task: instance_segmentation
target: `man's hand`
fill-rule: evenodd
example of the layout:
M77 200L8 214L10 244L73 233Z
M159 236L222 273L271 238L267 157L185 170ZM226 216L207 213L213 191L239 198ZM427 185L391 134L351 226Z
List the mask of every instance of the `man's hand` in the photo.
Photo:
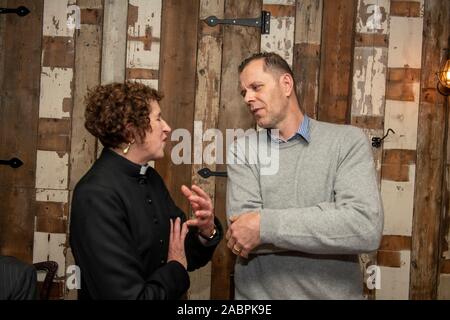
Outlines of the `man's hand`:
M175 223L170 219L170 231L169 244L168 257L168 261L177 261L183 265L186 270L187 268L187 262L184 245L185 240L188 230L186 223L184 223L180 226L181 222L180 218L176 218Z
M226 237L228 241L227 246L231 249L233 253L244 258L248 258L248 254L256 247L260 244L260 212L248 212L242 214L238 216L232 216L230 219L230 225L227 232Z
M208 194L199 187L194 184L191 189L183 185L181 188L181 190L184 195L189 201L193 210L195 217L187 221L186 222L188 226L193 226L197 227L199 231L203 236L208 237L213 233L215 227L214 222L214 216L212 203L211 199Z

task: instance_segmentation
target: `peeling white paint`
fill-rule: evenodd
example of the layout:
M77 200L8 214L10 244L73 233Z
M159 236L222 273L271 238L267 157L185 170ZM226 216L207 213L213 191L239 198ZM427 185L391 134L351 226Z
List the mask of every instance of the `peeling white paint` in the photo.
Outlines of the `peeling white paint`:
M356 33L372 33L387 34L389 30L390 0L358 0L358 12L356 24ZM362 8L366 8L365 9L362 15L360 15Z
M38 150L37 153L36 181L36 188L45 189L50 189L63 190L67 189L68 185L68 172L69 156L66 152L62 157L56 152L50 151L46 151Z
M423 38L423 18L415 18L391 16L390 27L389 51L388 68L397 67L404 68L402 67L416 68L420 69L421 67L422 44Z
M71 30L67 25L68 19L68 7L71 5L76 3L76 0L45 0L44 3L43 30L43 35L55 37L56 36L73 37L74 33L74 29Z
M293 58L294 41L295 21L295 17L276 17L272 16L270 20L270 34L261 35L261 51L268 51L275 52L282 56L288 63L292 68Z
M382 266L380 267L381 271L381 288L376 291L376 296L377 300L408 300L409 298L410 265L410 251L401 251L401 267L399 268L386 267Z
M66 234L47 233L39 232L34 232L34 239L33 262L34 263L46 261L54 261L58 263L58 267L57 276L62 278L65 274L65 256L64 254L66 242Z
M159 80L155 79L134 79L135 82L141 83L149 86L155 89L158 89L159 87ZM128 80L130 80L129 78Z
M146 29L151 28L152 38L161 38L161 24L162 2L161 0L155 0L151 1L145 0L130 0L130 4L139 8L138 19L134 26L128 26L128 37L144 37L146 33ZM144 50L144 44L142 41L130 40L129 38L127 45L127 68L138 68L158 70L159 69L160 51L160 41L158 40L152 41L150 50Z
M385 121L385 129L390 128L394 130L395 134L390 134L384 141L383 149L404 149L415 150L417 145L418 110L418 103L420 84L413 84L413 90L416 102L406 102L402 101L386 100Z
M409 165L409 181L406 182L402 181L392 181L381 179L381 193L384 211L384 227L383 234L411 236L412 234L413 211L414 199L415 175L415 165Z
M358 116L367 115L380 116L384 115L386 86L387 62L387 48L375 48L357 47L355 50L354 62L352 100L352 115Z
M65 98L71 99L72 97L71 83L73 79L73 69L69 68L56 68L44 67L43 66L41 76L40 104L39 111L39 118L52 118L61 119L70 117L70 111L63 111L63 102Z
M45 202L50 202L67 203L68 201L69 194L68 190L60 190L40 189L36 189L36 201Z

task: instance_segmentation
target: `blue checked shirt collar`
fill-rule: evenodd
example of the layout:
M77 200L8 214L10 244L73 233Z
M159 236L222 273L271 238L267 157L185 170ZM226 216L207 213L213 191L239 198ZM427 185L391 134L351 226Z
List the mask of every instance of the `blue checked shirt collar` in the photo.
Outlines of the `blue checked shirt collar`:
M269 129L268 128L268 133L273 142L280 143L282 143L290 141L298 138L302 138L308 143L310 143L310 120L309 118L305 113L304 118L297 131L294 135L285 141L281 139L277 136L271 134L271 130Z

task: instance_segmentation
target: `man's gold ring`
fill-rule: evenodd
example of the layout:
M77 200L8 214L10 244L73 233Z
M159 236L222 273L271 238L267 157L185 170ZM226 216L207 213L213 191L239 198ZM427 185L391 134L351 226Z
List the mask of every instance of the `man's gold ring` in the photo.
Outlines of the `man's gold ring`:
M233 248L234 252L235 251L238 253L240 253L242 249L241 248L237 248L235 245Z

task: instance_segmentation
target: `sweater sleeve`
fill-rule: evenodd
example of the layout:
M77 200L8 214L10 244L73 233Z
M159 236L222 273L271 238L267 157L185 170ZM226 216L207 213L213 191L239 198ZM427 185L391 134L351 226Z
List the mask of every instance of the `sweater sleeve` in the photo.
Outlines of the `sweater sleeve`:
M177 262L170 262L155 270L148 279L143 278L143 266L139 259L139 255L133 241L132 235L128 228L124 206L119 197L106 188L90 185L75 189L73 198L70 241L75 258L82 272L83 283L87 288L92 299L131 299L154 300L166 299L171 300L178 299L189 288L189 277L183 266Z
M334 187L334 202L323 202L310 207L300 208L274 209L266 205L261 210L261 219L260 234L262 244L270 244L282 249L315 254L354 254L372 251L377 249L380 243L383 226L383 212L375 174L374 164L370 147L367 138L361 130L350 126L341 142L338 167L335 174ZM247 176L246 185L252 173L242 167L228 171L232 179L235 174L239 173L239 180L235 176L236 181L241 180L243 175ZM239 183L241 189L258 187L255 183L244 187ZM252 193L247 191L246 196Z

